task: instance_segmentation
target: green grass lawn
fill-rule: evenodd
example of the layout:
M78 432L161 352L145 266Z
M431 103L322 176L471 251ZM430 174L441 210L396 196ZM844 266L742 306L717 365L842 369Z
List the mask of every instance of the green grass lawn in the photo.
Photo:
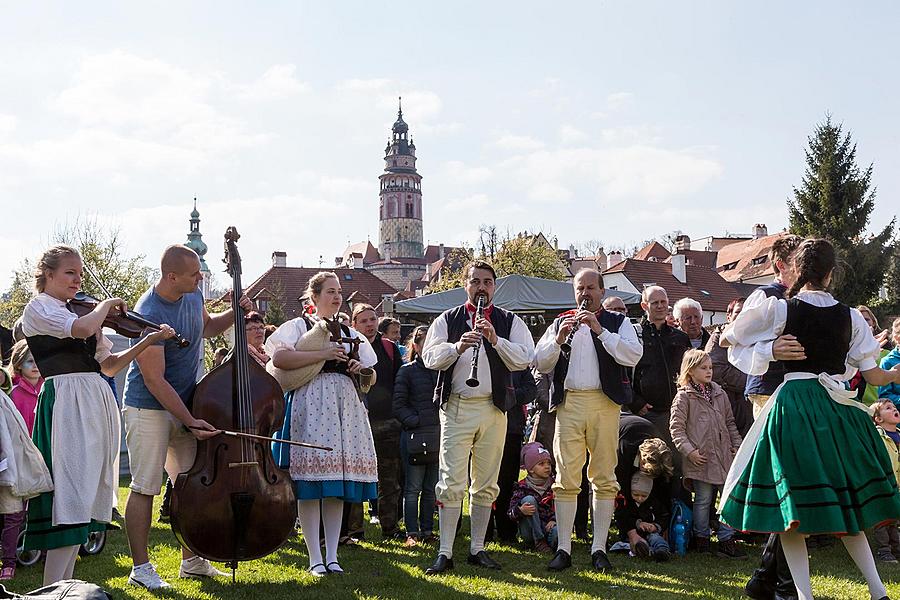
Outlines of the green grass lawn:
M488 551L504 566L501 572L488 572L465 564L468 541L468 522L465 518L455 549L457 566L450 576L426 578L420 569L433 560L435 547L406 548L398 542L381 543L378 529L370 526L367 532L368 541L357 547L341 548L339 556L348 575L314 578L305 571L307 560L302 537L294 537L278 552L265 559L239 565L236 585L228 579L217 581L180 580L177 576L180 557L171 529L155 522L151 534L151 558L164 579L173 584L171 590L155 594L126 584L131 565L124 531L110 532L105 550L99 555L79 559L74 576L96 583L108 590L114 598L224 598L266 600L305 598L426 598L430 600L482 597L495 598L571 598L660 599L697 598L715 599L742 598L742 585L757 562L757 548L747 548L752 558L739 561L692 555L660 565L618 555L611 556L616 574L601 575L590 570L589 547L577 542L573 548L573 568L562 574L549 573L545 567L550 557L514 547L491 544ZM813 587L817 597L837 600L868 599L867 589L841 544L832 548L812 551ZM21 593L41 586L41 564L30 568L20 568L8 588ZM900 567L895 565L878 566L893 598L900 598ZM128 490L120 489L122 507Z

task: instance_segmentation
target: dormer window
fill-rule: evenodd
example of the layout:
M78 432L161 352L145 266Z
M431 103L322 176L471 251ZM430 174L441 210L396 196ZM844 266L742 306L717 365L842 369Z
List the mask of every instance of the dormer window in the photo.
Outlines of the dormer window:
M754 265L759 265L764 264L767 260L767 255L763 255L752 259L751 264Z

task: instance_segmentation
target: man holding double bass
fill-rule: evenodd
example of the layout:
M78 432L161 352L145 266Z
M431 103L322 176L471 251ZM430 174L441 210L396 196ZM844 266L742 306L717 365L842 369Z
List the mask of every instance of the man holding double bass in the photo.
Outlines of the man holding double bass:
M203 339L220 335L233 324L233 310L211 315L207 312L198 285L202 279L199 256L192 250L182 245L172 245L165 249L161 259L160 278L137 302L135 310L149 319L171 324L191 344L183 348L172 340L152 346L130 365L126 378L123 413L132 479L125 514L127 536L134 565L128 583L154 590L170 587L157 573L148 556L148 544L153 498L160 493L164 468L172 480L192 466L196 452L196 439L207 439L218 433L210 424L191 415L190 400L195 388L203 354ZM182 547L181 577L216 576L225 575L206 560ZM245 294L238 302L248 312L253 304Z
M467 563L491 569L502 568L484 550L484 540L494 502L499 492L497 481L507 428L506 412L517 404L510 372L526 369L534 357L534 341L524 322L514 314L492 305L496 276L492 265L482 261L474 261L465 267L467 303L442 313L429 327L422 353L425 367L439 371L434 398L440 409L441 434L439 462L439 478L436 489L440 523L440 548L436 561L425 570L426 574L439 574L453 568L453 545L469 474L469 458L471 454L470 514L471 542Z

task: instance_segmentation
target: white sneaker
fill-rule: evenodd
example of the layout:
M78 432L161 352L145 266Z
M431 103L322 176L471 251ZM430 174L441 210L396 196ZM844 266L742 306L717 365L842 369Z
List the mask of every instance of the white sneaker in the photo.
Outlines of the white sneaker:
M185 578L190 577L213 577L226 576L228 574L217 569L207 560L199 556L195 556L189 559L182 560L179 572L179 577Z
M145 589L153 591L162 589L171 588L170 584L161 579L151 562L139 567L133 567L128 580L128 584L144 587Z

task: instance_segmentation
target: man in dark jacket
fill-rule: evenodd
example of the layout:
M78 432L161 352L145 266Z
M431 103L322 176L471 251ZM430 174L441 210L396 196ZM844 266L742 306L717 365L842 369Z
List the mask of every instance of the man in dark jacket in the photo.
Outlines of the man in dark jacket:
M692 347L688 336L683 332L666 324L669 302L666 290L658 286L650 286L643 290L641 305L646 314L641 323L641 335L643 347L643 355L634 370L634 400L631 406L631 413L644 417L654 424L660 437L674 450L669 427L671 405L677 390L675 381L679 372L684 353ZM680 471L680 455L675 451L676 471Z
M530 370L512 372L512 379L516 395L516 405L507 412L507 433L498 477L499 493L494 505L486 539L492 539L495 529L497 538L503 542L513 543L517 540L518 524L510 519L507 513L514 488L519 479L521 450L524 439L525 421L525 407L536 399L537 386Z
M403 467L400 455L400 423L393 416L393 391L396 374L402 364L400 350L396 343L387 339L377 330L378 321L374 308L367 304L355 304L351 319L353 327L370 342L378 358L378 362L375 366L376 382L366 395L366 400L378 464L378 517L384 539L401 538L399 526L402 487L401 480Z

